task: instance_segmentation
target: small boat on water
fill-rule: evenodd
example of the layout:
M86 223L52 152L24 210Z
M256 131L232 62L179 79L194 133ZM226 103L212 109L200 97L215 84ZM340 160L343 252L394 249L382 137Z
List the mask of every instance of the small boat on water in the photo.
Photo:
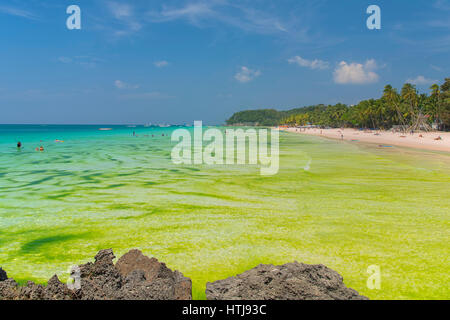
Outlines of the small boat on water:
M112 128L99 128L100 131L108 131L112 130Z

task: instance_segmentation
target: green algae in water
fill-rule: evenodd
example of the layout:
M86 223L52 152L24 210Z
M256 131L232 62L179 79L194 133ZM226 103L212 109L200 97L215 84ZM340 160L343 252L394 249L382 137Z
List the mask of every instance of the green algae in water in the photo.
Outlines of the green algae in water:
M30 279L43 283L56 273L66 280L69 266L90 261L99 249L112 248L118 257L134 247L166 263L171 269L178 269L193 280L194 298L203 299L206 282L229 277L263 263L283 264L287 262L322 263L342 274L346 285L373 299L444 299L449 297L449 258L450 154L397 148L383 149L372 146L283 133L280 138L280 169L278 175L263 177L256 166L176 166L170 162L170 129L134 128L139 137L133 137L129 128L115 127L111 132L100 132L94 127L46 127L24 134L18 128L14 133L1 127L0 158L0 264L10 276L20 280ZM369 265L378 265L381 269L381 290L369 290L366 285ZM20 138L26 148L19 152L13 147ZM33 151L44 140L45 153ZM54 139L62 139L65 143L55 143Z

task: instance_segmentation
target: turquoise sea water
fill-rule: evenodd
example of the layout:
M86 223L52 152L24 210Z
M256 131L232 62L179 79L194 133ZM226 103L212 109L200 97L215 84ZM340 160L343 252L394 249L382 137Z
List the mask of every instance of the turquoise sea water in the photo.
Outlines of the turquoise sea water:
M260 263L279 264L294 261L325 264L342 274L346 284L372 298L449 298L449 252L450 160L449 154L397 148L380 148L368 145L335 141L301 135L280 133L280 172L274 176L262 177L257 166L182 166L173 164L170 159L172 128L154 128L118 126L26 126L0 125L0 265L13 277L19 280L31 279L43 283L55 273L65 280L69 266L90 261L98 250L112 247L117 257L133 248L138 248L192 278L195 298L204 298L205 282L224 278L244 271ZM379 265L382 272L382 289L372 291L366 287L368 265ZM20 151L15 147L18 140L24 145ZM34 151L42 144L45 152ZM112 131L99 131L103 127L110 127Z

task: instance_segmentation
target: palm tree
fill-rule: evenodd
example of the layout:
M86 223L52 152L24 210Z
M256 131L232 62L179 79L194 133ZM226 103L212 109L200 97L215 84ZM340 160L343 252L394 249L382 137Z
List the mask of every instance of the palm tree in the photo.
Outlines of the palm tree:
M417 91L414 85L413 85L409 83L405 83L401 91L401 96L404 102L408 104L410 111L411 117L413 118L417 117L417 110L418 100Z
M421 129L427 130L431 129L428 123L427 117L422 114L422 104L424 103L426 95L421 95L419 96L415 87L415 86L407 82L403 87L401 93L403 101L409 106L410 111L411 125L409 129L412 131L417 130L423 130Z
M440 89L439 85L435 84L433 84L430 88L431 91L430 98L431 113L434 119L434 121L437 125L439 129L441 122L440 101Z
M445 82L441 85L440 110L441 129L442 130L448 130L450 127L450 78L445 78Z
M402 131L406 130L406 125L404 117L400 108L400 104L401 100L399 94L398 94L396 89L395 89L390 85L386 85L384 89L384 92L383 97L390 107L396 111L398 119L402 126Z

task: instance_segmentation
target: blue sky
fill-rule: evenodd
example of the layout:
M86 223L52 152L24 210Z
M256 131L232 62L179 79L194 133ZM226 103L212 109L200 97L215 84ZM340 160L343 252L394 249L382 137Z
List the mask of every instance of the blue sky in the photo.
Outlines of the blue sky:
M266 108L285 109L313 104L356 103L360 100L380 96L386 83L399 88L406 80L415 83L420 92L427 91L430 84L450 76L450 0L341 1L279 0L208 0L156 1L66 0L1 0L0 8L0 123L120 124L163 123L182 123L201 120L209 124L220 124L234 112L245 109ZM82 30L68 30L66 26L66 8L73 3L81 8ZM368 30L366 9L373 3L381 8L381 30Z

